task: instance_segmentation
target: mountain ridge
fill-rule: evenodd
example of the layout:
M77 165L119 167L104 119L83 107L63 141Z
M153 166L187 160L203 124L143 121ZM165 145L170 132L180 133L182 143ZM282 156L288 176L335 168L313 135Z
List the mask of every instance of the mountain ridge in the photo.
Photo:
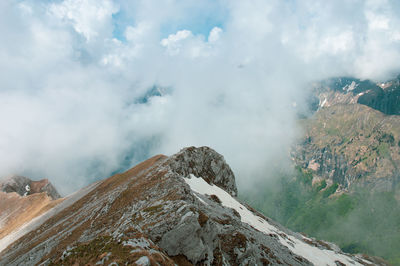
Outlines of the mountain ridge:
M313 93L319 100L319 107L323 107L329 105L341 103L354 104L356 103L368 106L387 115L400 115L400 74L396 78L383 82L378 82L378 83L368 80L360 80L355 78L347 77L332 78L324 81L318 82L313 85Z
M55 208L60 209L36 224L31 224L31 229L1 252L0 264L42 264L40 265L98 263L107 265L111 263L145 265L171 265L175 263L179 265L276 264L308 265L322 262L332 265L343 263L368 264L379 263L372 258L344 254L335 245L317 241L290 231L242 204L233 197L237 192L233 173L221 155L207 147L189 147L170 157L160 155L150 158L127 171L94 184L76 197L67 198ZM202 173L206 178L194 176Z
M58 204L63 201L54 186L46 178L38 181L34 181L28 178L22 176L12 175L0 180L0 239L5 237L13 231L20 227L25 223L44 213Z

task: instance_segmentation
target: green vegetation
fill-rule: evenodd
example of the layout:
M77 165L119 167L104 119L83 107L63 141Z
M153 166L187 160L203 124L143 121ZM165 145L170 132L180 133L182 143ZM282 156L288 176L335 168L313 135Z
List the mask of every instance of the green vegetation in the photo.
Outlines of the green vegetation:
M313 180L312 172L296 167L296 174L291 177L285 176L257 185L257 193L246 194L242 197L262 212L295 231L303 232L318 239L327 240L338 244L344 251L352 253L364 253L381 257L396 265L400 265L400 184L393 192L381 192L359 189L350 193L335 193L340 185L329 182ZM305 133L303 138L296 147L296 153L292 158L300 165L309 165L311 157L324 167L323 174L327 176L343 166L344 173L340 173L340 178L350 175L355 176L361 176L373 184L378 184L382 181L397 180L399 175L400 155L400 116L386 116L380 112L358 104L343 104L339 103L319 109L312 117L299 121L299 125L303 128Z
M328 135L336 136L340 134L340 132L338 128L328 128L327 127L326 132Z
M393 146L394 144L394 140L395 142L393 134L384 132L379 140L380 142L384 142L390 144L388 145Z
M400 265L400 207L400 203L396 200L394 192L372 192L364 190L358 190L349 194L333 195L338 188L338 184L328 185L324 180L311 186L312 174L297 167L297 174L295 178L286 176L262 184L258 184L256 189L241 196L247 202L266 215L276 220L294 231L303 232L315 238L337 243L345 252L354 253L363 253L384 258L394 265Z
M326 188L327 184L325 180L321 181L317 186L316 185L315 192L318 192L323 189ZM335 192L334 190L333 192Z
M388 157L390 156L389 145L386 143L380 143L378 147L377 146L378 153L379 155L384 157Z
M324 198L326 198L335 193L338 187L338 184L336 183L332 185L322 192L323 199Z

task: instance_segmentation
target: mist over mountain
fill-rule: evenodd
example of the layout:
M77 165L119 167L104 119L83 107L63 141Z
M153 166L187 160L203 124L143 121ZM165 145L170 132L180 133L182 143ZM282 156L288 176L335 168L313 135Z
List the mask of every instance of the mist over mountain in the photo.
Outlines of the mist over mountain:
M381 257L395 265L400 264L398 253L400 245L400 170L400 2L396 0L285 0L254 0L246 1L212 0L199 1L143 0L1 0L0 5L0 204L0 264L110 263L115 260L139 264L241 264L341 265L346 264L388 264ZM237 195L283 226L257 212L237 199ZM211 147L225 156L220 155L206 147ZM191 147L177 153L183 147Z
M383 81L394 78L400 68L399 5L398 1L248 1L244 2L224 1L187 1L183 2L155 1L69 0L57 1L4 0L0 4L0 32L3 40L0 45L0 120L3 126L0 132L0 177L16 174L49 179L65 195L103 176L125 169L137 162L157 153L171 154L181 147L193 145L207 145L216 148L228 158L237 174L239 186L245 186L249 181L267 178L265 174L271 167L286 168L289 161L287 152L293 140L302 133L296 123L298 110L304 109L309 83L327 78L342 76ZM153 88L168 88L164 93L154 93Z
M368 80L361 81L355 78L341 77L321 81L313 84L309 109L314 111L299 117L299 124L304 130L304 134L297 141L291 150L294 172L290 174L276 171L274 178L266 179L241 195L245 199L254 207L293 230L302 232L319 239L332 241L340 246L346 252L357 253L361 252L386 258L392 265L400 265L400 259L398 251L400 246L400 174L398 166L400 162L400 117L398 113L398 78L378 83Z

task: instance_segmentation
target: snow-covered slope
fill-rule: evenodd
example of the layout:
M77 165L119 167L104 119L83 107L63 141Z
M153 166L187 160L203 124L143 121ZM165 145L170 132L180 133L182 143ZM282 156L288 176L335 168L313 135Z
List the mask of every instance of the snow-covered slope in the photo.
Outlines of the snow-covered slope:
M190 178L185 178L185 182L188 183L192 190L203 195L214 195L219 198L223 206L236 210L240 215L241 221L251 226L267 235L272 234L276 234L279 242L294 253L305 258L309 261L316 265L336 265L340 263L344 264L359 265L363 265L360 263L371 263L359 257L355 258L342 253L339 249L322 249L309 244L314 240L303 236L286 234L263 218L255 214L224 190L216 186L209 184L202 178L191 175Z

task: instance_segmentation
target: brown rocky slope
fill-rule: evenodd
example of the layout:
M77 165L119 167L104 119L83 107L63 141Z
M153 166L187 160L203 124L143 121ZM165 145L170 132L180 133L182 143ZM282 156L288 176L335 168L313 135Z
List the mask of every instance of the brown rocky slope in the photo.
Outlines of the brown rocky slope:
M43 218L26 225L29 229L0 253L0 265L7 265L193 265L322 265L371 265L379 262L364 257L345 254L332 244L314 240L292 232L284 228L239 202L235 197L237 190L233 173L221 155L207 147L196 148L191 146L170 157L158 155L125 172L96 183L67 198L53 209Z
M59 194L49 181L45 179L38 181L34 181L22 176L10 176L0 181L0 239L4 238L4 237L41 214L52 208L62 201Z

